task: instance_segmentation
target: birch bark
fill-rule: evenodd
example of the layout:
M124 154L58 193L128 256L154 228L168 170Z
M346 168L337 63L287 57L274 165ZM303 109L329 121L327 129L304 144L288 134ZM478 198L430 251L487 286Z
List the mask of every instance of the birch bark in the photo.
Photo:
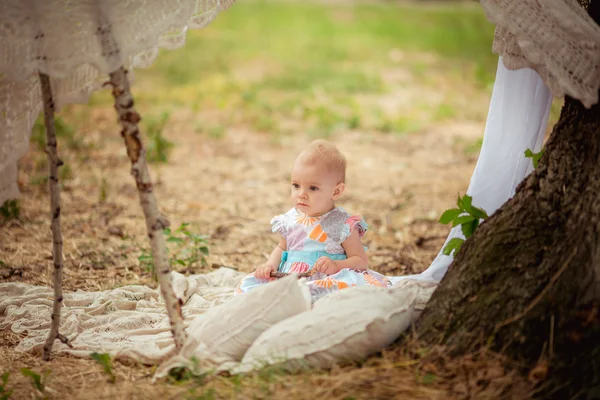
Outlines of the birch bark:
M134 108L134 101L125 69L122 67L110 73L110 82L117 112L122 129L121 133L127 149L127 154L131 162L131 173L135 179L140 201L144 214L153 257L154 268L166 306L171 325L171 329L177 349L181 348L185 341L186 335L181 308L182 304L175 294L172 287L170 266L167 258L165 240L161 230L169 226L169 221L160 213L156 199L153 192L153 187L146 161L146 153L141 142L138 124L141 118Z

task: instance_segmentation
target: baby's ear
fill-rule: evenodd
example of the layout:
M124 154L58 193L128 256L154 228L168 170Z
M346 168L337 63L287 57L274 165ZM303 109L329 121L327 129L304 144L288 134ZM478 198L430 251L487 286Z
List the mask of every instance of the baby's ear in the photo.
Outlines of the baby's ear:
M337 184L332 197L332 201L333 199L334 201L340 198L343 193L345 189L345 185L344 183L340 183L338 184Z

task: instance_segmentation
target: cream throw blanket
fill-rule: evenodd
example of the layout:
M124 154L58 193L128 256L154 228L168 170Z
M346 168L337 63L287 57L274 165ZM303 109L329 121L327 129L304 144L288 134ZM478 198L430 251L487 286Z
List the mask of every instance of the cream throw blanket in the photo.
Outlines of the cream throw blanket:
M53 352L68 353L76 356L87 357L92 352L107 352L117 359L132 359L148 364L156 364L165 358L174 347L165 305L158 289L137 285L133 285L100 292L77 291L65 293L60 332L72 342L72 349L56 340ZM26 337L16 347L17 351L41 353L50 325L49 316L53 301L53 288L34 286L23 283L2 283L0 287L0 329L10 329L16 333L28 333ZM195 317L232 298L235 286L245 274L226 268L222 268L210 273L186 277L173 271L173 285L177 296L184 301L183 313L187 324Z

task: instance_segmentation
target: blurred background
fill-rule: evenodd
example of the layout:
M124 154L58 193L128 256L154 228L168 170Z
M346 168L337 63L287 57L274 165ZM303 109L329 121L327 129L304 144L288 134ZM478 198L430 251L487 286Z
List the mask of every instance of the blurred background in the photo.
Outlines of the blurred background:
M134 71L133 91L160 207L172 222L172 231L167 233L172 264L183 273L196 273L223 266L251 272L271 250L277 240L270 232L269 219L291 208L288 198L289 174L294 156L310 141L319 137L335 142L349 160L347 193L339 203L351 213L363 215L371 228L364 241L369 248L371 268L386 274L418 273L427 267L443 243L449 228L436 222L443 211L453 206L458 195L465 193L479 151L498 59L491 51L494 28L486 19L477 1L274 1L240 0L203 30L190 30L185 47L172 51L161 51L152 68ZM65 248L65 288L104 289L129 283L153 283L143 219L109 91L94 93L88 104L67 106L58 114L59 153L66 164L60 170ZM2 208L0 236L2 280L18 279L48 286L51 281L51 242L48 213L47 166L42 118L33 129L30 152L20 163L21 199ZM553 105L552 121L556 121L560 104Z

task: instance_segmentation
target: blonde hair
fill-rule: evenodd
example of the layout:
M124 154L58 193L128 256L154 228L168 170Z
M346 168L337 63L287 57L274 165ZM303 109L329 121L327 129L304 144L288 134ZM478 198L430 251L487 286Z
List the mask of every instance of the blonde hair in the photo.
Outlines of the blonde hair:
M325 164L326 168L330 171L338 174L339 182L345 183L346 165L346 159L344 156L333 143L325 140L318 139L310 143L300 154L296 160L306 164L312 164L316 162L321 162Z

